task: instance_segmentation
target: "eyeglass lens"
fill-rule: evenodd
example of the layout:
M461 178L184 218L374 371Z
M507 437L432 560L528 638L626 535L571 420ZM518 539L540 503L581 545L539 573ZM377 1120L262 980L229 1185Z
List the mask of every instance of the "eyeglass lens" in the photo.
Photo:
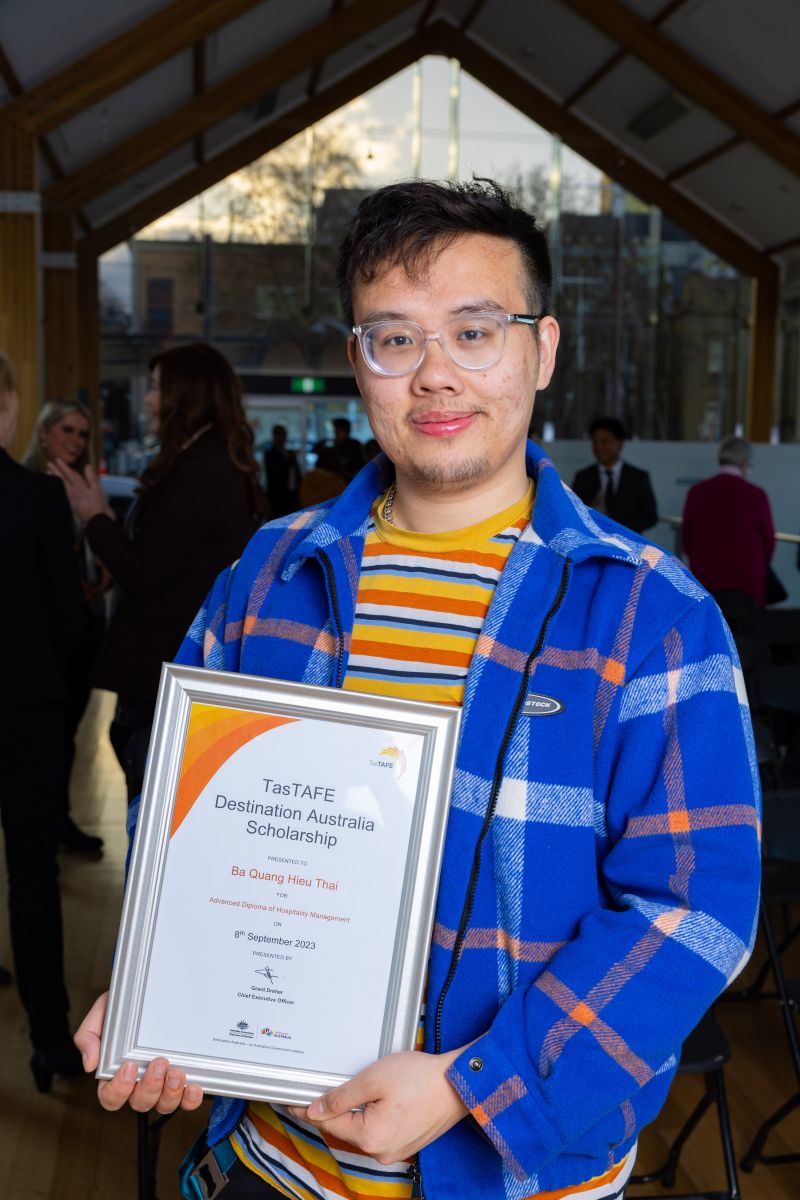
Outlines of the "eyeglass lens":
M507 321L489 315L472 316L453 318L443 327L438 336L451 359L459 366L469 369L480 369L494 364L502 354L506 339ZM370 327L364 332L364 347L368 360L380 370L390 374L402 374L417 368L423 358L427 337L420 326L412 322L381 322Z

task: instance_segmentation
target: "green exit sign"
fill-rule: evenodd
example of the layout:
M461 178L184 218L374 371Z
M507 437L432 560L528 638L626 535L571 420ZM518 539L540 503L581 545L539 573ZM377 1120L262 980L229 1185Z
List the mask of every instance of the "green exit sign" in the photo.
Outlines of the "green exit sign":
M292 377L290 381L290 387L292 392L297 392L305 394L317 394L325 392L325 379L318 377L314 377L305 376L301 377Z

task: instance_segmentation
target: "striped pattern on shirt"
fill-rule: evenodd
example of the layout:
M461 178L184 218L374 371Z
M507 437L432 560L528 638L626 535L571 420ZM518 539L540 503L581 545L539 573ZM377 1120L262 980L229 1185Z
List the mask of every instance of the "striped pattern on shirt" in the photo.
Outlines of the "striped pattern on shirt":
M383 518L383 499L374 508L364 546L351 648L344 688L348 690L450 704L460 704L472 655L500 574L518 537L529 522L533 504L533 482L522 500L488 520L466 529L440 534L417 534L398 529ZM236 1153L246 1166L293 1200L408 1200L412 1190L408 1162L383 1165L346 1143L321 1134L312 1124L293 1119L284 1107L252 1102L230 1140ZM569 1189L538 1194L536 1200L609 1200L621 1196L635 1159L633 1152L603 1176ZM416 1048L423 1046L423 1014Z
M384 520L381 505L376 509L365 541L345 689L382 695L454 705L461 704L467 672L495 587L513 546L530 519L533 500L532 482L525 496L513 506L476 526L448 533L418 534L398 529Z

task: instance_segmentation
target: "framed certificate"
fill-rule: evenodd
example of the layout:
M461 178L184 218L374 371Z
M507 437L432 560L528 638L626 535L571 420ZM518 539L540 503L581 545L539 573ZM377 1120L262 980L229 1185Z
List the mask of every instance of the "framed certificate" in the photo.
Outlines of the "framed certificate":
M145 1064L162 1055L210 1093L304 1105L386 1053L414 1047L426 968L460 720L458 708L166 664L163 671L109 999L98 1077L109 1078L124 1060Z

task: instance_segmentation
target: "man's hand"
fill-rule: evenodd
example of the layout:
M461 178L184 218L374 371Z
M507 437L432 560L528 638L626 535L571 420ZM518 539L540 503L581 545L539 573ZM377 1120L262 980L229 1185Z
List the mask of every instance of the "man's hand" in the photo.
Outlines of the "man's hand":
M186 1085L185 1073L170 1066L165 1058L154 1060L149 1064L141 1081L137 1083L137 1063L124 1063L110 1080L101 1080L98 1086L98 1098L101 1106L110 1111L116 1111L127 1102L136 1112L147 1112L154 1108L159 1114L170 1113L179 1107L189 1111L198 1108L203 1100L203 1090L195 1084ZM101 1037L109 993L104 993L96 1001L84 1019L73 1038L82 1055L84 1068L89 1074L96 1069L99 1060Z
M94 516L101 514L113 516L105 494L91 466L87 465L84 475L71 468L59 458L47 465L48 474L60 478L64 484L68 500L73 511L82 521L87 522Z
M314 1101L307 1109L294 1107L290 1110L296 1118L311 1121L324 1132L349 1143L384 1165L408 1160L420 1149L439 1137L465 1116L468 1110L446 1078L448 1068L464 1048L436 1056L419 1052L401 1052L386 1056L362 1071L351 1080Z

